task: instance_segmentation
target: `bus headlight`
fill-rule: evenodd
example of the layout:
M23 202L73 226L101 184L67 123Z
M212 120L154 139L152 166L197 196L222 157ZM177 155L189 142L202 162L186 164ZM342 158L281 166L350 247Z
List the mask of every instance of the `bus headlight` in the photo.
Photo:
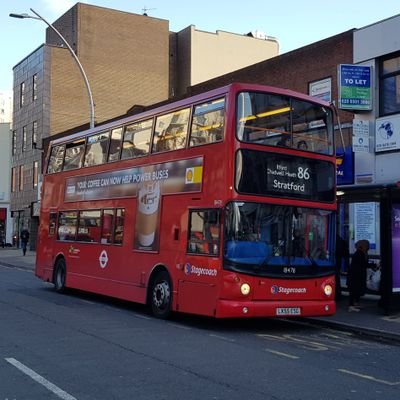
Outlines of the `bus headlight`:
M328 296L328 297L332 295L333 291L333 289L331 285L330 284L326 284L323 289L326 296Z
M247 295L249 294L251 289L249 284L245 283L243 283L240 288L240 290L243 295Z

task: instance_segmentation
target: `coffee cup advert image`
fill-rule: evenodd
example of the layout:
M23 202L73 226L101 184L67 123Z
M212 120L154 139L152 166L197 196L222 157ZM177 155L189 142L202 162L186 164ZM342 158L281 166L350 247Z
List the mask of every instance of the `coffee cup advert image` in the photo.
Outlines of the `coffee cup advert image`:
M138 190L137 203L137 208L135 230L135 243L134 248L138 250L157 251L158 249L158 237L161 196L160 181L152 181L150 182L144 182Z

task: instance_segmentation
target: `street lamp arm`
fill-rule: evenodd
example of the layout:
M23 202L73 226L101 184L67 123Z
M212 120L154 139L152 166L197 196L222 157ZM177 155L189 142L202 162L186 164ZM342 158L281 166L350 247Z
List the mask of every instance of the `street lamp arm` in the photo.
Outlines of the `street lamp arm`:
M26 18L40 20L44 22L50 28L55 32L62 41L65 46L67 47L78 66L84 81L87 91L89 99L90 105L90 128L94 128L95 122L95 115L93 97L92 93L87 76L80 61L72 48L66 40L58 30L50 23L44 18L35 11L34 9L30 8L30 9L35 16L30 15L26 13L18 14L14 13L10 13L9 16L15 18L24 19Z
M94 105L93 98L91 90L88 79L83 67L76 54L65 38L62 35L55 27L44 18L35 11L34 9L30 8L30 9L38 18L32 17L29 18L39 19L46 23L59 37L66 46L75 60L80 70L82 76L84 80L86 88L88 93L90 105L90 128L94 128L95 115L94 110Z

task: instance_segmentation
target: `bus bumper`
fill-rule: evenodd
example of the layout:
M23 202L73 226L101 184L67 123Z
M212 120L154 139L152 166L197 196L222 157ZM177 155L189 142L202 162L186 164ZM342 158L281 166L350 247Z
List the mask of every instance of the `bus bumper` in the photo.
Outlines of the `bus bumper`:
M282 318L328 316L335 314L336 310L336 305L334 300L323 300L294 301L246 301L220 300L217 305L216 314L216 318L243 318L266 317Z

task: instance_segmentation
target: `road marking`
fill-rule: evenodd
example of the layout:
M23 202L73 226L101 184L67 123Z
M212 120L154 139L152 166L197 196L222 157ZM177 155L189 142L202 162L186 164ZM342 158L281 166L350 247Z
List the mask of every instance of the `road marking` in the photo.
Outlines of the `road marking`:
M132 314L137 318L147 320L151 320L155 318L145 316L137 313Z
M77 400L77 399L60 388L47 380L43 377L17 360L13 358L5 358L6 361L27 375L35 381L40 384L63 400Z
M210 337L212 337L226 341L231 342L235 342L235 339L233 339L220 335L213 334L209 334Z
M292 359L300 359L298 358L300 357L289 354L273 350L269 349L265 349L265 351L266 351L273 354L281 356Z
M400 385L400 382L391 382L379 379L369 375L366 375L355 372L348 370L342 369L338 369L338 371L343 373L359 377L365 379L391 386L393 386Z
M193 328L183 325L179 325L181 324L175 323L167 322L167 325L177 328L185 330L190 330Z

